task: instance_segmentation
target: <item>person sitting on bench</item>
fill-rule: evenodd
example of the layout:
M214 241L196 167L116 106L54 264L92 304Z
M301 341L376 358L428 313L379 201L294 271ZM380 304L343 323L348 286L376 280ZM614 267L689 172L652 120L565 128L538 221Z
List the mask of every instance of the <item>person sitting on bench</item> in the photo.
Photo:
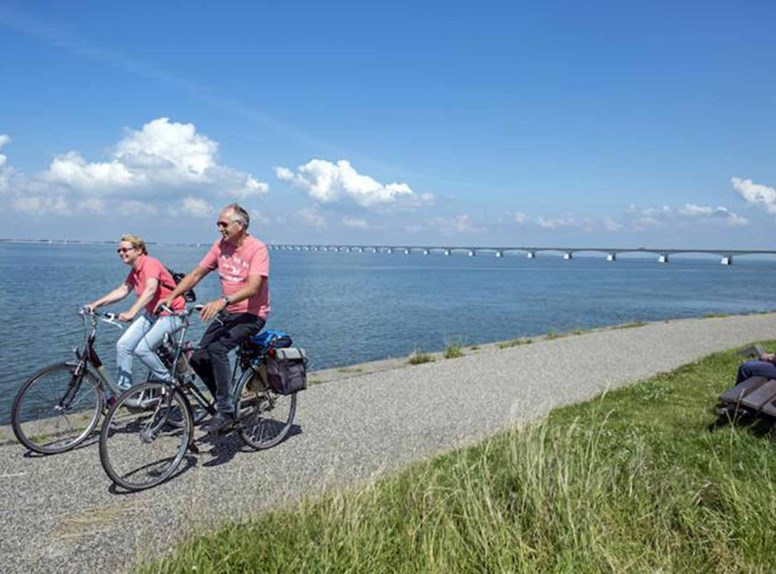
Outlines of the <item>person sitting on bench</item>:
M768 379L776 379L776 354L770 353L761 353L758 360L751 360L743 363L739 366L736 381L736 385L749 378L757 376L764 377Z

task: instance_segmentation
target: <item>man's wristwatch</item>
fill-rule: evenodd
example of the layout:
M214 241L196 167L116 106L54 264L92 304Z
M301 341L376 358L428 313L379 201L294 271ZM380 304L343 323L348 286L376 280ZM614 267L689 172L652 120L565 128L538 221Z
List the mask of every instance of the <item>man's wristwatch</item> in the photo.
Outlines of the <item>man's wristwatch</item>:
M226 296L222 296L221 299L225 304L224 307L225 308L231 303L228 297Z

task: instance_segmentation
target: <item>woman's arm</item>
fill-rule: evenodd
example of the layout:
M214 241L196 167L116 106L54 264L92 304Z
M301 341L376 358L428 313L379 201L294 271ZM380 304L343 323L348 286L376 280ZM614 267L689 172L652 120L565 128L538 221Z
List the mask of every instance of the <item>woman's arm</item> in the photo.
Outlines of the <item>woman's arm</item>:
M131 321L144 306L152 300L159 287L159 280L155 278L149 278L146 283L143 291L129 310L120 314L118 319L122 321Z
M124 283L107 294L91 303L86 306L94 310L95 310L99 307L110 304L123 299L130 293L130 286Z

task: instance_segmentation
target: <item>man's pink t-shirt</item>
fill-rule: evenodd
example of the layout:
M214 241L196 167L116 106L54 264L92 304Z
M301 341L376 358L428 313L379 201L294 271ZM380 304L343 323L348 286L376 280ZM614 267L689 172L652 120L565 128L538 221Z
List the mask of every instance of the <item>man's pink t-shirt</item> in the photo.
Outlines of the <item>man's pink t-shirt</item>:
M172 292L175 287L174 279L161 262L155 258L145 255L141 255L137 261L137 267L132 269L127 276L125 283L134 289L137 296L141 295L145 289L147 280L153 278L159 280L159 286L150 302L144 306L144 309L152 314L158 302L166 297ZM178 296L173 301L171 307L174 311L179 312L185 310L185 301L182 296ZM160 313L164 315L167 313Z
M259 292L253 296L238 302L227 305L225 310L230 313L250 313L258 316L266 320L270 310L269 275L269 257L266 245L252 236L247 236L240 247L236 247L225 239L217 240L198 266L210 271L218 269L220 279L224 295L229 296L243 288L249 276L259 276L263 277Z

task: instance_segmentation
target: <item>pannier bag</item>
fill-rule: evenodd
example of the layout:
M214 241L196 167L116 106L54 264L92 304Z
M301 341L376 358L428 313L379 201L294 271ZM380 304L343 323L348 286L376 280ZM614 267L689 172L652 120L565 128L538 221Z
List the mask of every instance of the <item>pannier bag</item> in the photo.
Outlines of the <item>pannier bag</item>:
M284 395L292 394L305 389L307 385L306 378L306 355L303 349L290 347L278 349L268 357L266 362L268 383L275 392Z

